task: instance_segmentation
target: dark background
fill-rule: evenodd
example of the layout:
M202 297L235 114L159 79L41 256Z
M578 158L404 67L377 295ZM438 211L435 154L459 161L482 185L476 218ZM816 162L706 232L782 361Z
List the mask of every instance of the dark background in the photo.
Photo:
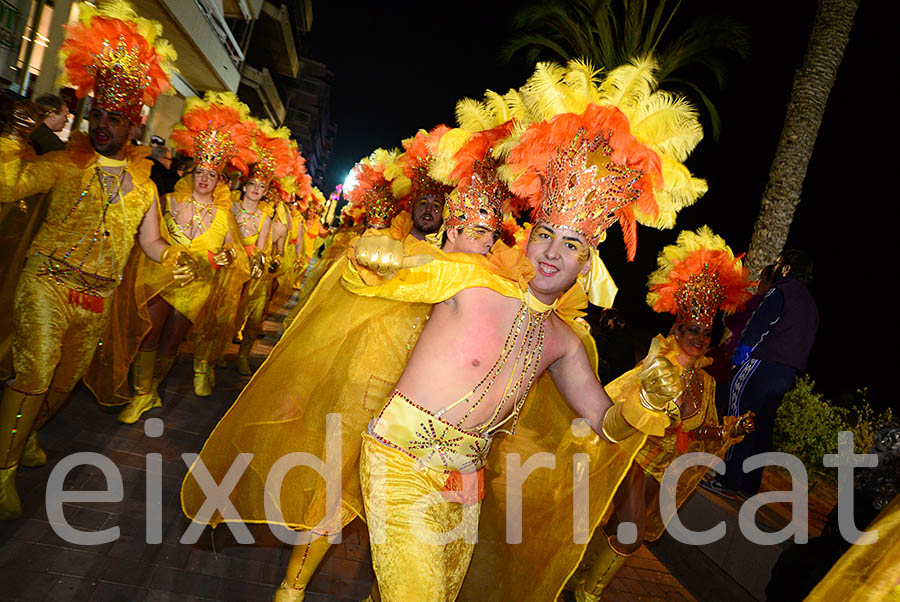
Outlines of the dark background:
M851 405L857 388L869 387L869 401L879 409L893 404L882 375L889 360L887 339L894 334L889 263L882 258L883 241L895 239L893 203L881 198L894 192L891 164L880 157L893 130L891 82L896 52L888 36L886 15L876 12L884 3L862 2L822 125L787 245L810 251L816 262L813 290L822 318L808 370L820 390L833 400ZM419 128L429 129L439 123L454 125L454 103L465 95L480 99L487 88L501 93L523 84L533 69L520 57L510 65L500 62L499 49L512 33L512 16L519 3L506 1L402 2L369 5L340 2L316 2L312 32L303 40L304 52L329 66L336 78L331 101L338 132L324 193L341 183L355 162L377 147L395 147ZM708 135L686 163L693 173L708 180L709 193L679 215L677 229L662 232L640 227L637 257L633 263L626 263L620 233L615 226L600 251L620 289L616 303L634 327L648 335L668 331L672 317L656 315L645 305L645 281L662 246L674 242L678 230L707 224L739 253L747 250L783 120L794 72L801 64L816 7L814 0L763 1L745 3L693 0L683 3L679 17L724 10L751 28L753 50L749 61L732 60L726 89L720 92L707 85L724 121L718 142Z

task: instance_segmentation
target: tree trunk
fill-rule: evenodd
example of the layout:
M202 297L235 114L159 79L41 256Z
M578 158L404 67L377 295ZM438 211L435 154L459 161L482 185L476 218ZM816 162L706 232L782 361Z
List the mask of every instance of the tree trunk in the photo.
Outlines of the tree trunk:
M755 277L764 266L774 262L786 242L795 210L800 201L803 184L827 101L846 47L860 0L820 0L803 63L795 76L781 136L779 140L747 256L747 262L751 276Z

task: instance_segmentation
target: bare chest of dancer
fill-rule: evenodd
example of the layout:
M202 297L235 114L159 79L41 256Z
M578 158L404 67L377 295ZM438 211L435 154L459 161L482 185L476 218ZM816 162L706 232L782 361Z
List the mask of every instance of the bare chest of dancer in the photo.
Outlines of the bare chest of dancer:
M561 329L569 328L552 313L541 316L523 304L521 300L502 296L485 288L471 288L460 292L451 299L436 305L408 361L407 366L395 388L430 412L465 430L488 432L498 429L511 430L513 413L520 407L531 385L562 353Z

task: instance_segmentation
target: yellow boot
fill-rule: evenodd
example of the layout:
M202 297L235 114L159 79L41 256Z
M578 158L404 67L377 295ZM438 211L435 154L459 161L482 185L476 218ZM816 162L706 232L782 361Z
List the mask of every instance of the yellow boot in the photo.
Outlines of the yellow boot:
M20 465L30 468L34 468L42 466L47 463L47 458L46 454L39 445L38 434L36 429L29 434L24 447L20 461Z
M287 570L285 579L275 593L273 602L301 602L305 600L306 589L321 561L330 547L327 537L319 537L308 544L294 546Z
M153 387L153 379L156 356L156 350L143 351L139 350L132 365L132 377L135 394L127 405L118 416L118 420L123 423L131 424L137 421L143 413L153 408L162 406L161 400Z
M22 513L21 501L17 492L15 483L17 470L28 436L32 431L37 416L45 397L45 393L28 394L6 387L0 402L0 468L0 516L0 520L8 520L20 517Z
M15 485L16 473L18 466L14 466L10 468L0 469L0 520L10 520L19 518L22 514L22 508L20 499Z
M193 387L196 396L201 397L211 396L212 392L212 384L210 380L210 369L208 361L202 360L195 356L193 362Z
M255 342L256 336L255 332L245 330L243 338L240 344L238 353L235 361L237 372L243 376L248 376L252 374L249 364L249 356L253 343Z
M580 602L599 602L603 591L630 556L618 553L611 545L609 537L599 528L594 537L598 549L590 550L593 545L589 545L589 553L593 551L596 555L592 566L579 570L582 574L579 579L581 583L575 588L575 601Z
M166 357L157 355L153 376L152 387L153 393L160 397L159 392L159 386L168 376L172 368L177 357L177 355Z

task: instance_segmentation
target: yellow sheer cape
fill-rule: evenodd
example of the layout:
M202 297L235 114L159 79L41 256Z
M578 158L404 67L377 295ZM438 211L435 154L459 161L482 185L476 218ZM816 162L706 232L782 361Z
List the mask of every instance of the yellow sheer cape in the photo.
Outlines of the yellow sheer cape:
M878 541L868 546L854 545L843 555L807 597L805 602L886 602L900 599L900 496L897 496L878 516L866 530L878 530Z
M520 299L532 267L519 251L499 247L489 261L479 255L457 254L446 256L429 244L406 240L408 254L432 253L436 260L373 287L368 285L345 257L340 259L324 277L293 324L210 437L199 456L218 482L239 452L254 453L253 460L230 497L244 522L266 522L264 480L271 463L289 451L306 451L323 458L325 414L335 411L341 414L343 496L341 513L326 516L323 480L306 467L292 470L287 476L277 502L284 518L280 522L294 528L315 528L320 532L333 532L357 515L364 517L359 491L358 460L360 437L369 419L381 408L400 374L430 306L469 286L482 286ZM538 380L522 412L515 437L498 436L485 470L486 494L475 555L459 599L464 600L554 599L578 564L594 529L600 524L614 492L644 440L638 435L617 446L603 441L587 427L571 429L574 416L547 373ZM523 462L540 450L556 455L555 468L538 470L523 484L523 546L506 542L506 465L508 454L519 453ZM594 365L598 361L595 346L577 311L586 304L582 288L574 286L558 305L556 311L579 334ZM586 454L583 472L591 491L587 512L578 518L583 543L573 544L573 460L576 454ZM194 518L205 497L190 471L181 490L184 514ZM348 293L336 285L343 271L345 288L368 296ZM209 521L216 525L223 517L215 516Z
M358 297L344 290L339 283L347 258L342 256L325 275L293 323L209 437L199 456L217 482L221 479L239 452L254 453L254 458L230 496L243 522L283 524L295 529L310 529L317 526L319 532L336 532L356 515L363 515L358 466L361 433L366 430L368 421L380 410L399 377L432 306ZM274 462L289 452L306 452L326 461L326 416L330 413L340 414L342 500L343 508L339 514L326 514L323 480L308 467L290 470L276 501L282 515L280 520L268 520L265 511L265 478ZM188 517L194 518L205 496L189 471L181 491L183 511ZM216 515L209 522L215 526L224 519Z

